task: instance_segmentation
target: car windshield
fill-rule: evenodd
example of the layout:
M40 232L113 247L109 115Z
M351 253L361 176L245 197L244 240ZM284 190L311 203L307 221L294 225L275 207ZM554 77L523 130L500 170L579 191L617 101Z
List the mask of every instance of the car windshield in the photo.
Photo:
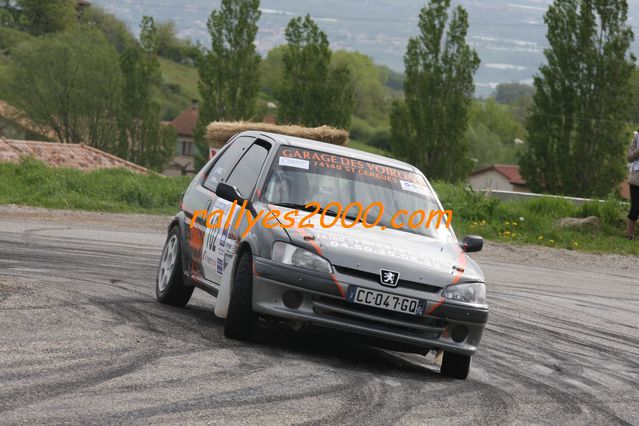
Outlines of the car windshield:
M409 212L395 216L395 224L407 223L412 212L420 210L425 211L427 220L430 212L439 210L437 199L422 175L412 172L358 159L302 148L283 146L279 150L270 170L261 198L264 202L285 207L301 209L310 202L318 202L323 208L330 204L330 209L337 212L336 203L344 207L353 202L360 202L364 209L377 202L369 211L366 220L368 224L376 223L376 218L381 217L378 226L392 227L391 218L401 209ZM446 217L442 217L440 229L435 226L437 221L436 216L428 228L424 224L413 229L405 226L398 230L444 240L452 240L452 231L446 228ZM353 219L357 216L358 208L352 207L347 217ZM414 222L419 221L418 215Z

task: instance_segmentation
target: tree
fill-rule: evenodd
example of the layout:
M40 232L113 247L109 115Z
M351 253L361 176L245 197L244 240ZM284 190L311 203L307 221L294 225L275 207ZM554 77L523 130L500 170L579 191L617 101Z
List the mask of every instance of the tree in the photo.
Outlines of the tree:
M256 53L255 38L258 30L257 23L261 14L259 8L260 0L221 0L220 10L213 10L208 20L207 26L211 39L211 48L201 53L196 61L199 75L198 85L202 101L200 105L198 122L194 136L199 153L196 159L196 167L201 167L208 158L208 145L205 139L206 126L212 121L227 120L250 119L254 114L259 86L259 70L260 56Z
M83 143L111 152L116 151L118 110L120 103L122 80L117 53L98 31L92 30L75 31L62 33L20 44L12 53L12 59L0 81L1 95L6 101L25 112L35 124L43 128L52 128L60 141L70 143Z
M468 25L468 14L462 6L455 7L449 20L448 11L451 0L431 0L429 4L421 10L419 22L420 35L410 39L404 59L406 72L404 85L405 102L395 102L391 116L391 136L394 154L398 157L408 160L426 173L429 177L450 180L462 179L467 174L471 166L468 155L469 149L464 133L467 127L468 111L474 90L473 77L480 63L477 53L466 44Z
M353 84L349 68L340 64L331 70L330 66L332 54L326 34L322 32L309 15L304 18L298 17L291 20L285 31L287 46L283 56L284 66L283 81L275 96L279 100L278 117L280 121L308 126L330 125L340 128L349 128L353 109Z
M71 28L75 24L77 17L74 0L18 0L18 4L22 10L23 15L26 20L29 31L35 35L39 35L63 31Z
M152 18L146 16L142 19L139 45L128 47L121 53L120 64L124 78L122 102L119 120L119 141L118 154L123 157L138 164L160 171L167 163L173 154L177 138L175 131L171 132L169 128L161 124L159 103L155 101L154 96L158 91L162 81L160 67L157 55L158 46L157 29Z
M281 83L284 73L284 62L283 58L287 48L286 45L280 45L275 47L269 51L264 59L260 63L259 78L260 76L260 91L261 91L270 96L275 96L276 93Z
M134 46L137 42L134 36L128 29L125 23L118 19L111 13L104 10L96 5L92 5L83 9L80 18L81 25L93 27L101 31L108 41L115 47L118 52L122 52L125 48Z
M493 98L486 101L473 101L469 114L469 124L465 134L469 147L471 157L476 161L475 166L482 166L495 163L516 164L521 146L515 143L515 139L526 140L527 135L523 125L516 119L512 106L499 104Z
M377 123L387 123L390 110L391 102L390 97L387 95L385 85L388 80L389 76L388 70L375 64L371 57L358 52L349 52L341 50L333 53L331 60L331 67L338 69L341 67L349 69L353 84L353 114L372 124Z
M523 97L530 98L534 95L534 87L527 84L514 82L512 83L502 83L497 85L495 92L495 100L499 103L511 105L515 104L517 100Z
M18 6L15 0L0 0L0 26L5 27L18 27L20 23L20 19L22 15L22 10Z
M627 21L628 6L626 0L555 0L545 15L549 47L544 51L548 63L542 66L534 81L535 88L534 103L527 122L528 148L520 162L522 173L532 191L579 196L604 196L613 191L624 175L624 150L629 136L623 132L628 115L630 98L629 80L634 68L635 57L628 52L634 35Z
M634 125L635 129L639 128L639 68L635 68L632 74L630 82L631 86L631 103L629 111L629 116L628 118L633 125Z
M197 47L192 44L190 40L186 39L182 39L178 37L176 27L174 21L167 21L157 24L158 49L158 55L172 60L179 63L189 62L196 55Z

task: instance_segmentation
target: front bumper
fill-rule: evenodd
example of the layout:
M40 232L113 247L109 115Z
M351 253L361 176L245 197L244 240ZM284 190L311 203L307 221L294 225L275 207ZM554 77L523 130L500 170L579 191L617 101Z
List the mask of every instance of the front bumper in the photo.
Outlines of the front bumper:
M260 314L277 318L293 320L365 336L380 340L427 349L441 349L466 355L473 355L476 351L488 318L488 310L443 302L440 293L425 292L416 296L427 301L426 315L420 317L347 302L343 297L348 285L356 285L381 290L377 283L365 282L344 274L332 276L287 265L254 256L253 310ZM294 291L302 295L294 307L287 307L284 301L284 294ZM383 291L416 298L415 292L398 289L383 289ZM466 329L465 338L460 340L459 335L462 327Z

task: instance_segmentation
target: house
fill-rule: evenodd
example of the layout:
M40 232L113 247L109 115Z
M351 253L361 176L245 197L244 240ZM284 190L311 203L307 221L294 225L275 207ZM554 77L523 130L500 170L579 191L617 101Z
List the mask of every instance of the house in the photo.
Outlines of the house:
M194 175L197 171L195 168L195 157L198 152L194 139L194 132L197 125L199 115L198 102L194 99L191 106L180 114L172 121L167 123L176 130L178 138L176 148L175 155L162 173L167 176ZM276 117L271 114L266 114L261 122L274 125L276 124ZM220 147L211 147L211 152L213 152ZM269 103L271 109L275 108L273 103Z
M471 173L468 178L468 182L473 189L478 190L497 190L517 192L529 192L525 181L520 174L518 165L500 165L496 164L481 168Z
M516 192L530 192L525 181L520 174L518 165L491 165L477 170L470 174L468 181L469 185L475 190L496 190ZM630 199L627 177L619 186L619 192L622 198L627 200Z
M52 167L64 167L77 169L83 171L90 171L107 168L124 168L137 173L147 174L150 170L113 155L92 147L81 144L71 144L51 142L16 140L8 139L0 137L0 162L18 162L25 157L33 157Z
M197 153L197 149L194 140L194 131L197 124L199 113L197 101L194 100L189 108L177 116L174 120L168 123L177 131L177 142L175 155L163 173L168 176L191 175L195 174L194 157Z

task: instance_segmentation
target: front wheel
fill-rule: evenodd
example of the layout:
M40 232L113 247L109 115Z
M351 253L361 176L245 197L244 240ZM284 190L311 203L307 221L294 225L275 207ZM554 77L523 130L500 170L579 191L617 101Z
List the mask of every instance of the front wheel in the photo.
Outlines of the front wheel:
M457 379L466 379L469 373L471 362L471 356L458 354L446 351L444 351L443 359L441 369L440 371L442 375Z
M230 339L247 341L252 338L255 328L257 317L252 309L253 264L252 263L252 257L250 252L244 252L239 260L234 278L224 331L225 336Z
M156 299L161 303L181 307L185 306L189 301L195 287L184 285L184 279L182 266L179 231L178 226L174 226L169 233L162 254L156 280Z

